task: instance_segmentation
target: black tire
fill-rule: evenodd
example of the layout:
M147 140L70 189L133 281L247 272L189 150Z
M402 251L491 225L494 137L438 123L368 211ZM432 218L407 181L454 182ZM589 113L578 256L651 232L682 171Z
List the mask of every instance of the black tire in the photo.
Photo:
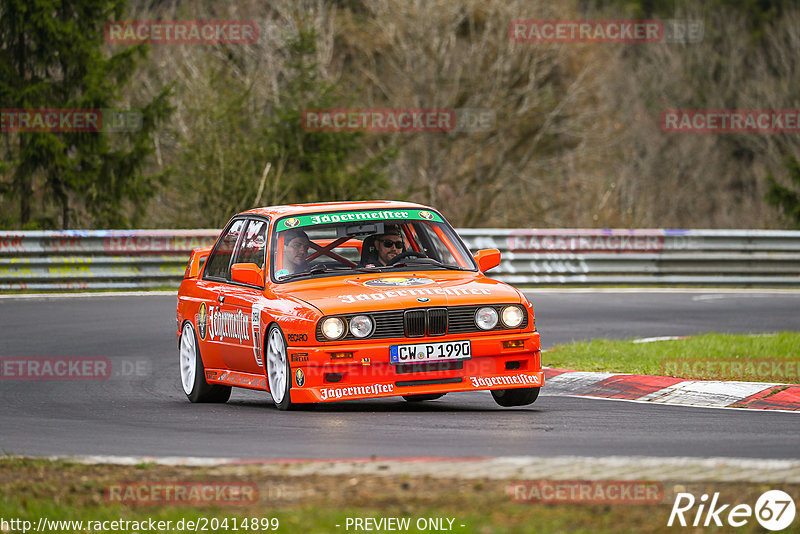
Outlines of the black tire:
M230 386L207 383L205 377L205 371L194 327L187 321L183 326L179 348L179 359L182 387L188 399L193 403L226 403L230 397L232 390Z
M491 390L491 393L496 403L501 406L506 407L523 406L531 404L538 398L540 388L519 388L517 389L505 389Z
M290 392L293 376L288 359L287 342L279 326L273 323L268 329L264 344L264 356L265 370L270 391L275 406L280 410L290 410L298 406L292 403Z
M403 399L409 402L417 402L433 400L443 397L447 393L434 393L430 394L403 395Z

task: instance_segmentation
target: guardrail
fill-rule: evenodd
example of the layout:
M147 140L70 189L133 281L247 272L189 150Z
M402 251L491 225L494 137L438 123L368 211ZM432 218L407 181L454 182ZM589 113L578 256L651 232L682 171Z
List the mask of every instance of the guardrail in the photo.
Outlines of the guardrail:
M473 251L484 248L499 248L504 256L501 265L490 272L491 277L520 286L549 285L722 285L800 287L800 231L724 230L610 230L564 229L540 230L515 229L459 229L459 233ZM85 231L54 231L0 232L0 290L107 289L150 288L179 285L191 249L213 244L218 230L141 230Z

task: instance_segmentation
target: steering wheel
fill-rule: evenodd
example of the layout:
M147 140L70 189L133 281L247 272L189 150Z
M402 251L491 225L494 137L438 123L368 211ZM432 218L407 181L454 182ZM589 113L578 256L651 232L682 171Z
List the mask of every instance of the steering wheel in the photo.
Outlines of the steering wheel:
M396 256L389 261L388 265L393 265L403 259L411 257L422 258L427 258L426 254L417 251L411 250L407 250Z

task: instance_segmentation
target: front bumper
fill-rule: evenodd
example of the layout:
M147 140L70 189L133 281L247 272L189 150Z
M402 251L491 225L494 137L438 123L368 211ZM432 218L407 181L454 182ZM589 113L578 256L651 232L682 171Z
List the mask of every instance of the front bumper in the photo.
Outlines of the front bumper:
M395 344L412 344L423 340L384 341L372 343L336 343L313 347L289 347L292 377L291 401L301 403L374 398L407 395L483 390L540 387L544 385L544 377L541 367L539 332L504 333L476 336L447 336L436 341L454 341L470 339L472 359L460 361L395 365L389 364L389 346ZM332 354L353 354L345 359L333 359Z

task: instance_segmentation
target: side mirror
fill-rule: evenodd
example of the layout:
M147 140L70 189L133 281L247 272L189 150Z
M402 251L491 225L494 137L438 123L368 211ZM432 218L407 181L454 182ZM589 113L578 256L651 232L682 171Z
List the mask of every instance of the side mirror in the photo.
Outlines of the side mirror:
M483 273L499 265L501 261L501 255L499 250L495 249L484 249L476 252L474 256L479 268Z
M256 286L263 287L264 285L264 279L262 270L255 263L236 263L231 266L231 275L232 281Z

